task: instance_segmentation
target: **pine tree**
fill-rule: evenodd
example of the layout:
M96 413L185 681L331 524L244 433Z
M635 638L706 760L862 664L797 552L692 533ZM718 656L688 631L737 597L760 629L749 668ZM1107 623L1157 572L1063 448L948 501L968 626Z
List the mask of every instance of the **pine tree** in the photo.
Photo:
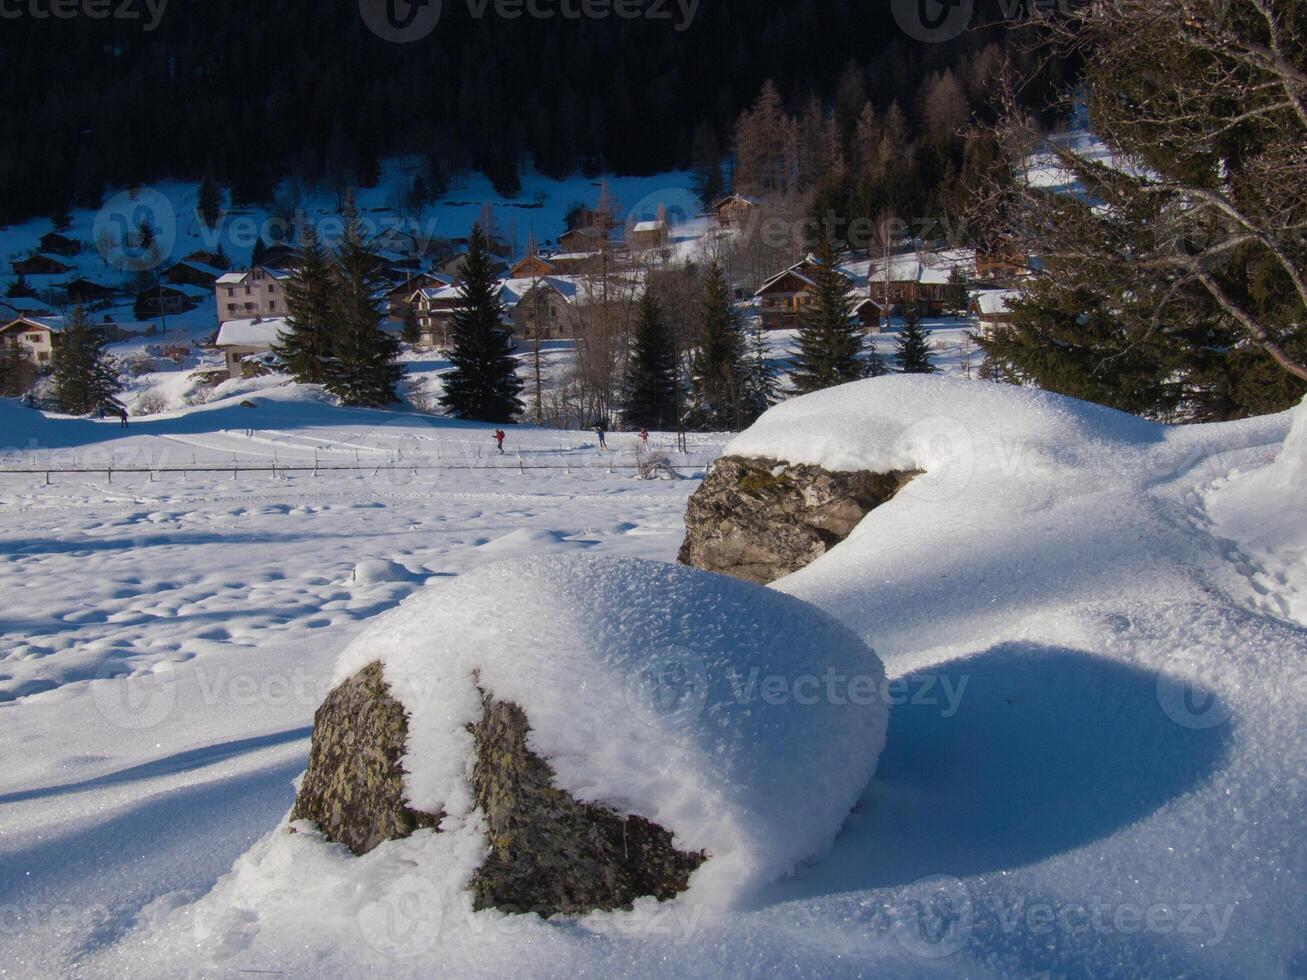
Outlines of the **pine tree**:
M767 359L768 350L763 330L756 324L749 332L744 389L745 393L744 400L746 416L745 422L752 422L780 399L780 392L775 369Z
M35 368L24 356L16 343L0 343L0 397L15 397L24 393L30 386L35 376Z
M312 225L308 224L301 230L301 241L296 253L294 268L285 285L288 327L274 347L275 353L285 362L288 371L298 382L317 384L326 380L328 362L332 354L332 334L335 323L337 279L330 255L320 241Z
M346 230L334 261L333 309L330 314L334 321L331 343L331 357L326 363L325 386L346 405L380 407L396 400L396 386L403 371L395 362L399 344L394 336L379 329L382 313L373 294L377 257L366 243L351 202L346 211Z
M523 384L516 372L516 362L512 355L512 339L502 322L503 312L492 271L489 238L479 222L472 229L467 253L462 263L461 302L453 317L451 360L454 369L444 376L445 390L440 399L447 412L454 417L502 424L511 422L524 409L519 397Z
M961 265L955 265L951 270L944 292L944 306L959 316L967 307L967 277Z
M205 225L211 229L216 227L221 215L222 193L210 171L206 170L201 183L198 194L198 205L197 209Z
M81 415L96 411L102 404L113 402L113 397L121 388L116 373L104 351L107 341L103 329L86 317L79 305L74 308L57 339L54 350L53 377L55 394L62 411L70 414Z
M403 326L401 335L404 342L413 345L418 344L422 338L416 310L411 303L405 305L402 320Z
M20 297L32 298L36 295L21 272L9 285L6 292L6 296L15 298Z
M661 305L651 291L646 288L638 304L632 344L624 381L622 419L624 426L631 429L643 428L668 431L676 427L676 356L671 333L664 318Z
M838 269L838 255L826 233L819 241L812 273L813 302L802 315L797 333L798 349L794 354L795 362L792 381L796 393L803 394L856 380L863 373L860 359L863 343L861 331L852 314L852 300L848 293L849 282Z
M885 360L873 343L868 343L867 348L867 354L862 364L862 370L861 377L866 378L872 378L884 376L891 372Z
M930 331L922 327L920 317L914 312L906 312L904 316L905 322L897 337L895 357L900 373L932 373L936 370L933 364L929 343Z
M52 214L51 218L54 231L59 232L63 232L68 230L72 223L72 217L68 199L61 196Z
M725 275L720 264L714 261L708 268L698 314L698 333L691 371L689 420L693 426L702 430L733 430L746 423L748 419L745 403L745 382L747 375L744 340Z

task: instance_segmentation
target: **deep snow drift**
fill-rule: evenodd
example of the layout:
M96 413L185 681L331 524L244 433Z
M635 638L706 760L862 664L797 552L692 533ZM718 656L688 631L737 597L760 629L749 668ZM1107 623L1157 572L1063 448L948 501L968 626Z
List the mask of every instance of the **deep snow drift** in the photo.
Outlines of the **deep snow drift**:
M1307 635L1299 603L1303 410L1236 423L1170 428L1039 392L936 378L887 377L783 403L732 443L728 451L846 467L913 464L927 470L819 561L772 586L819 606L878 651L888 675L889 727L873 779L827 853L729 906L683 899L567 923L486 912L471 916L409 872L421 865L469 866L455 835L419 835L357 859L306 834L290 848L275 833L307 751L306 728L341 649L418 587L416 581L349 582L363 558L393 560L441 591L472 571L538 546L671 560L690 481L645 484L602 470L447 472L401 483L378 477L145 481L4 484L0 595L12 613L3 673L51 684L0 707L5 743L24 746L4 773L0 819L0 960L26 973L147 976L268 970L294 975L521 976L1294 976L1306 971ZM242 410L193 413L127 434L133 448L307 455L326 442L382 460L401 445L447 459L486 431L314 406L308 421L282 406L271 430L226 432ZM100 662L149 677L174 664L176 710L139 732L115 724L102 708L131 678L95 668ZM227 669L254 686L303 668L324 683L307 699L252 698L225 679ZM90 423L51 423L38 437L91 453L118 432ZM91 921L55 916L61 902L106 911ZM555 435L512 433L547 454Z

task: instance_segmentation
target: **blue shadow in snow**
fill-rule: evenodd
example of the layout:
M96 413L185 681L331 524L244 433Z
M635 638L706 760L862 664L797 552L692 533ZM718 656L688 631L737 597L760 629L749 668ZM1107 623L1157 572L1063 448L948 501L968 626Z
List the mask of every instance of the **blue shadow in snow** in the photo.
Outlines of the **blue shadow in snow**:
M1158 695L1158 674L1083 651L1013 643L908 676L899 702L891 710L887 742L872 783L830 852L810 869L768 891L767 902L904 884L933 873L966 877L1035 862L1099 839L1145 816L1204 781L1220 767L1229 750L1232 722L1204 729L1184 727L1167 716ZM955 713L947 717L947 689L960 693Z

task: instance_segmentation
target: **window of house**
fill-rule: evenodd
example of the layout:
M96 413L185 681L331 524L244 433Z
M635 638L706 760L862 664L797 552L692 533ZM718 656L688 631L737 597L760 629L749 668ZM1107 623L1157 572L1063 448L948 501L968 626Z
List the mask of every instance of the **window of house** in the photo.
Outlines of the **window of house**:
M252 287L246 285L244 288L245 295L252 295Z
M37 358L39 362L45 362L49 360L50 355L46 352L37 352Z
M234 312L237 308L236 304L230 303L226 305L229 312Z
M277 306L276 301L272 300L269 304L269 308L271 311L275 311Z
M276 293L276 284L269 284L268 289L269 294Z
M42 334L38 333L25 334L25 340L32 343L38 343L42 342L43 338Z

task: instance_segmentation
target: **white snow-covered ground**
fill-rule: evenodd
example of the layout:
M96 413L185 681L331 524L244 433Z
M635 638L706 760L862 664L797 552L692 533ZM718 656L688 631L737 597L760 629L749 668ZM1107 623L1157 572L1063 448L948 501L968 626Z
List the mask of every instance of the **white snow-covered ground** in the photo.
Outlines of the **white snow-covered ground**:
M0 726L8 764L0 775L0 972L17 976L331 975L444 976L1297 976L1307 971L1307 862L1302 815L1307 804L1307 634L1302 615L1301 499L1302 439L1287 442L1293 413L1229 424L1170 429L1039 392L955 379L890 377L784 403L730 448L837 466L893 465L927 470L823 559L774 586L829 612L880 654L889 677L889 733L875 776L826 855L725 905L686 901L560 923L487 912L433 924L420 886L389 901L360 886L414 872L412 847L373 851L368 879L349 870L347 854L290 947L260 915L270 886L309 890L322 883L290 848L269 848L305 763L309 726L341 652L374 618L416 593L506 558L550 552L673 560L686 498L725 438L695 438L680 481L637 481L628 469L633 437L612 434L606 456L585 435L514 427L500 459L486 427L394 413L340 410L295 387L269 386L131 426L50 418L0 401L1 466L42 472L0 475ZM125 474L127 464L312 465L323 471ZM45 477L43 469L77 463L119 471ZM1257 535L1257 514L1279 522L1283 536ZM511 605L512 582L483 602Z

